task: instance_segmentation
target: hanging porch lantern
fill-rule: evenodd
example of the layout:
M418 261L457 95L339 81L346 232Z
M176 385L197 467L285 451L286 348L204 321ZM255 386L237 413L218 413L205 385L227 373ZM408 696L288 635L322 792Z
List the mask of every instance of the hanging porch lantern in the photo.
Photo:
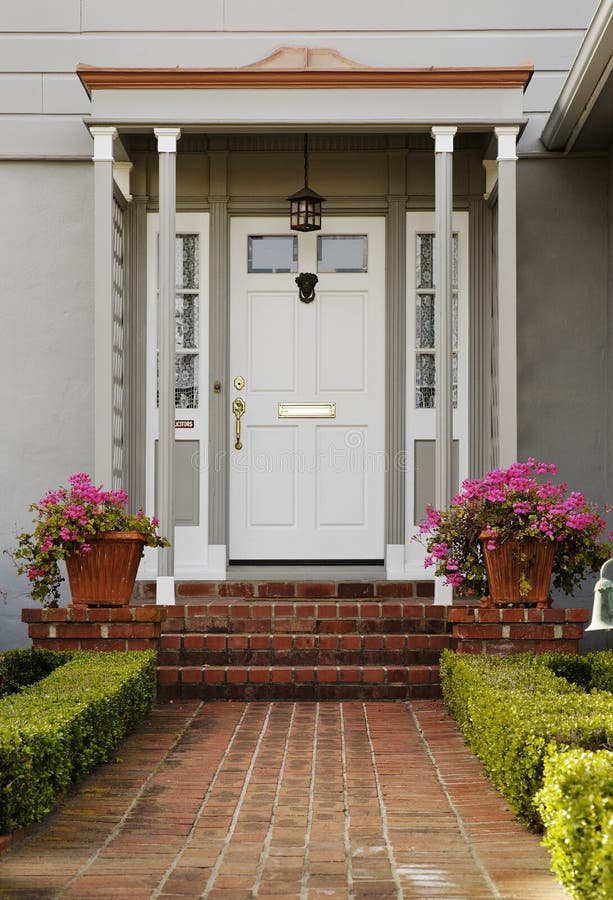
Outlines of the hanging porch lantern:
M326 199L308 186L308 137L305 133L304 138L304 187L286 199L290 202L290 230L305 232L321 230L322 203Z

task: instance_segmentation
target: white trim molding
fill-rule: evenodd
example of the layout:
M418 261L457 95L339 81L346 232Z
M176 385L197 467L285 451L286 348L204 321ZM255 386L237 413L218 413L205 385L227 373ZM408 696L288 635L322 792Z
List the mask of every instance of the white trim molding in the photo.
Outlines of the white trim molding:
M88 129L94 140L94 153L92 158L94 162L103 161L113 161L114 157L113 152L113 141L117 138L118 134L117 128L113 126L95 126Z
M159 234L158 279L159 295L158 318L159 324L158 339L159 361L159 433L158 448L157 497L161 533L169 538L170 546L158 550L158 581L162 591L169 594L168 580L174 576L175 552L174 471L175 415L175 311L176 279L175 263L176 243L176 145L181 129L153 129L158 142L159 185Z
M497 137L498 152L497 153L497 161L508 160L517 161L516 148L516 140L519 132L519 128L515 126L497 126L494 130Z
M154 128L154 133L157 140L159 153L176 153L176 146L181 134L181 130L178 128Z
M457 132L457 126L433 126L430 133L435 141L435 153L452 153L454 148L454 138Z
M198 563L180 560L175 564L174 583L178 580L210 580L223 581L227 579L227 545L214 545L209 544L204 553L205 558ZM140 565L137 577L139 581L145 581L156 580L156 585L160 577L156 575L157 569L157 556L158 550L152 550L145 548L144 557ZM163 591L167 592L169 582L163 581ZM168 600L163 603L172 605L175 600Z
M94 476L97 483L101 483L111 489L113 481L113 274L113 142L117 135L116 127L90 128L94 143L93 163L94 167L94 391L95 424L94 429Z
M516 236L516 164L515 143L518 130L504 127L496 127L495 131L498 141L498 261L497 284L498 310L498 409L499 465L506 468L517 460L517 307Z

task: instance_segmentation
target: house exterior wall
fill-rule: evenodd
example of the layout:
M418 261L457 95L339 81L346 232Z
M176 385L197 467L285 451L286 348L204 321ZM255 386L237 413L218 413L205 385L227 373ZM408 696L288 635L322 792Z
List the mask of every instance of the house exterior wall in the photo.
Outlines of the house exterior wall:
M575 0L571 5L549 0L521 0L511 5L472 0L456 5L440 0L426 4L402 3L392 0L361 6L346 0L315 0L307 5L265 0L254 5L248 0L179 0L171 4L155 1L145 5L135 0L29 0L2 10L0 40L0 157L90 157L92 146L81 117L89 111L89 101L74 73L77 63L104 66L228 67L251 64L282 45L328 46L365 65L401 67L514 65L528 60L535 64L535 74L526 92L525 109L531 121L519 148L528 151L538 148L538 138L596 6L595 0Z
M7 162L0 164L0 195L3 199L0 232L0 406L4 423L0 445L0 549L15 546L15 533L28 528L32 521L27 506L76 471L86 471L93 461L93 283L92 274L93 224L91 212L93 182L91 165L79 163ZM20 621L20 608L31 603L8 555L0 552L0 597L0 649L27 644L27 631Z
M74 72L78 63L105 66L238 66L250 64L284 45L330 47L368 66L492 66L534 62L535 73L524 98L528 124L519 145L518 196L519 407L520 457L532 454L560 461L562 476L602 501L610 464L602 435L590 437L607 397L603 372L607 360L603 322L607 312L605 259L607 251L606 164L601 160L529 160L543 151L539 136L596 6L596 0L576 0L570 5L551 0L520 0L513 5L470 0L456 7L440 0L420 5L384 0L369 8L344 0L315 0L307 6L263 0L256 5L245 0L181 0L143 4L132 0L26 0L3 8L0 18L0 241L0 306L2 310L0 406L6 427L0 447L3 504L0 513L0 550L13 544L14 532L29 525L28 504L73 472L93 467L93 191L92 140L83 122L91 104ZM311 179L338 212L380 210L390 187L383 146L379 151L349 158L331 151L313 155ZM251 197L264 209L300 184L299 152L242 151L236 147L229 162L229 193L236 210ZM0 648L26 643L18 615L27 598L8 557L0 558L0 639ZM207 209L209 193L208 160L203 153L178 153L178 208ZM424 137L424 148L407 153L406 186L409 208L432 208L434 165L431 139ZM478 203L483 187L479 152L454 153L454 192L460 204ZM156 206L157 152L136 154L132 193L148 196L149 209ZM580 352L573 369L571 352L560 353L571 333ZM556 257L555 237L563 248Z
M600 503L611 502L613 464L609 434L611 427L610 365L611 351L609 338L611 299L608 293L609 265L609 160L605 157L564 158L523 160L518 167L518 417L519 459L532 456L559 464L560 478ZM593 584L585 581L581 594L574 598L573 604L591 606Z
M558 462L562 478L591 497L600 495L608 478L611 460L607 458L606 425L609 402L606 373L607 337L608 161L599 158L565 159L523 161L518 170L518 360L519 454L522 459L530 455Z

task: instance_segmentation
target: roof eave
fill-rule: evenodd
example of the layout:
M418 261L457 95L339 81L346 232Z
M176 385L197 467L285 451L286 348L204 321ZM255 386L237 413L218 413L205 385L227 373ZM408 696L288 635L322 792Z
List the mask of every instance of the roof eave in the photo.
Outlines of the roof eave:
M373 68L365 67L358 69L267 69L254 67L197 69L179 68L120 68L98 67L79 64L76 71L89 97L94 90L175 89L210 89L257 88L290 89L315 88L512 88L525 90L535 69L531 64L505 67L441 68Z
M585 119L604 86L613 54L613 0L602 0L586 32L585 37L541 136L542 143L550 150L569 150L577 137Z

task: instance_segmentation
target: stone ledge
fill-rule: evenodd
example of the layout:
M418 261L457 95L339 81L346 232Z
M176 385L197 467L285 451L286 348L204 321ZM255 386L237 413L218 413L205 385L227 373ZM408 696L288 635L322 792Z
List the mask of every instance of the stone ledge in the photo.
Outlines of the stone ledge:
M113 607L94 607L74 606L70 605L66 607L45 608L28 608L22 609L22 621L26 623L98 623L102 622L123 623L161 623L166 620L167 610L162 606L141 606L133 605Z
M167 610L163 607L140 606L104 607L69 606L49 609L22 609L22 620L28 624L28 633L34 648L54 650L77 650L120 651L158 649L162 626Z
M527 607L509 607L485 608L470 606L458 606L448 609L448 618L451 625L454 649L459 653L501 655L525 652L539 653L554 651L577 653L579 642L583 634L583 626L589 618L589 610L576 608L542 609Z
M589 610L578 608L560 608L538 609L534 607L510 607L484 608L472 606L453 606L448 609L447 615L449 622L484 625L495 624L514 624L518 623L545 624L583 623L588 621L590 615Z

